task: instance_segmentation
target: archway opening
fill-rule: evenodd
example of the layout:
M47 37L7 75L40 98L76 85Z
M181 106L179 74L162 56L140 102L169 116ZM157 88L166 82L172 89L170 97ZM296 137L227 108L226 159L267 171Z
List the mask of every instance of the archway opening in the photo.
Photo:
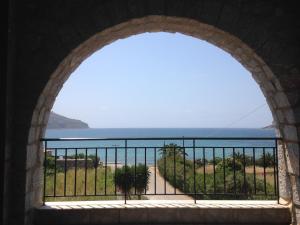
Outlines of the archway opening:
M47 129L46 138L108 138L103 144L103 141L89 143L80 139L76 144L61 140L57 145L47 139L47 150L46 161L49 166L46 170L45 189L46 201L54 200L58 201L72 199L85 200L122 198L122 193L126 193L130 199L137 197L145 199L179 199L191 199L191 193L195 193L194 199L276 199L277 191L277 175L275 150L276 140L245 140L242 146L240 138L275 138L274 129L261 129L272 122L272 117L264 97L248 71L228 54L214 46L198 39L180 34L160 33L152 33L134 36L113 43L96 52L82 63L73 73L58 96L53 108L57 112L86 121L93 127L102 129L77 129L65 130L69 123L63 124L65 119L56 114L51 114L47 127L66 128L63 130ZM125 170L127 165L132 171L133 180L127 193L117 179L121 179L118 174ZM163 142L167 151L173 151L169 146L177 146L177 151L184 151L184 155L178 153L176 159L162 155L162 140L154 139L150 141L150 137L169 138ZM149 174L141 191L137 192L138 170L143 174ZM132 140L125 140L129 148L125 150L121 140L116 141L109 138L134 138L135 145ZM211 140L204 145L198 140L190 137L209 138L219 138ZM185 137L182 141L170 139ZM75 126L69 119L70 129ZM225 138L238 138L234 142ZM258 195L265 192L264 198ZM94 168L88 164L96 164ZM116 178L109 181L108 177ZM76 183L82 181L81 185Z
M39 147L40 145L36 143L38 138L42 137L45 130L45 125L48 118L49 112L54 102L55 97L60 89L64 82L75 68L87 57L96 50L114 40L146 31L175 31L190 35L198 38L206 40L220 47L230 53L248 69L252 74L254 78L260 85L263 92L266 97L274 118L276 122L280 121L279 114L276 107L281 104L288 105L288 101L281 92L280 84L266 65L252 50L239 40L228 34L208 25L201 24L195 21L178 18L163 18L154 16L145 18L141 20L137 19L133 20L129 23L125 23L110 29L106 30L95 36L81 45L71 53L52 75L52 79L48 84L40 98L32 123L31 134L29 138L29 147L34 149L31 154L35 154L42 158ZM286 132L279 127L278 131L284 138L288 135L294 135L293 132ZM32 179L33 170L41 169L36 166L28 171L27 179ZM38 196L41 192L41 186L34 188Z

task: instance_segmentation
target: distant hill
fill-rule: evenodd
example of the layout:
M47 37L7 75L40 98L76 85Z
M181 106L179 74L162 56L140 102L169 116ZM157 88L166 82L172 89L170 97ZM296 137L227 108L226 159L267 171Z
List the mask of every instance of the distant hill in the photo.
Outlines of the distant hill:
M88 124L79 120L73 119L68 118L60 115L53 112L50 112L49 120L48 122L47 129L80 129L89 128Z

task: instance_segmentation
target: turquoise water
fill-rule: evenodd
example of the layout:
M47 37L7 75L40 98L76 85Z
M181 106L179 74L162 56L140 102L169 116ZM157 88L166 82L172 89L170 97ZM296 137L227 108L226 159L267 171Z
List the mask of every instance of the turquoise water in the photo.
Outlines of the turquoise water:
M275 131L272 129L241 129L193 128L138 128L106 129L84 129L62 130L47 130L45 137L48 138L140 138L187 137L259 137L275 137ZM125 160L125 144L124 140L108 141L81 141L51 141L46 143L48 148L59 148L56 155L65 155L65 148L69 148L67 155L75 155L75 148L78 148L77 153L81 153L91 155L97 154L103 163L107 156L107 163L114 163L116 159L118 163L124 164ZM275 147L275 142L272 140L221 140L195 140L195 159L202 159L204 153L207 160L211 160L213 156L213 147L215 147L215 157L221 157L223 153L222 147L225 147L225 156L231 156L234 149L229 147L236 147L234 151L242 153L243 149L240 147L245 147L245 154L252 156L253 152L253 147L258 147L256 150L256 157L260 156L263 150L262 147L266 147L265 151L273 154L273 147ZM155 152L156 154L156 159L160 159L160 154L159 149L166 144L174 143L180 146L185 146L188 160L193 158L193 140L188 140L129 140L127 143L127 164L133 164L135 160L135 150L137 154L137 163L144 163L146 158L147 165L153 165L155 161ZM144 147L147 147L146 152ZM203 147L206 147L204 151ZM84 148L90 148L87 150Z
M275 137L275 131L272 129L265 129L243 128L99 128L95 129L74 129L70 130L66 129L50 129L46 131L45 138L58 137L60 138L65 137L81 137L79 138L88 137L100 138L131 137L138 137L142 138L145 137L186 137Z

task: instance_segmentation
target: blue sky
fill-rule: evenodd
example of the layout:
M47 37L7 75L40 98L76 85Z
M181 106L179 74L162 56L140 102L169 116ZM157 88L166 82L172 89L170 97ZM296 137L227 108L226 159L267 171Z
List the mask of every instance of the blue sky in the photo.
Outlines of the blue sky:
M145 33L116 41L94 53L79 66L65 83L57 98L52 110L57 113L68 117L82 120L86 122L93 128L157 128L161 127L168 128L195 128L210 127L235 128L246 127L250 128L266 126L272 124L272 117L264 96L249 72L237 61L226 52L204 41L177 33L173 34L160 32L158 33Z

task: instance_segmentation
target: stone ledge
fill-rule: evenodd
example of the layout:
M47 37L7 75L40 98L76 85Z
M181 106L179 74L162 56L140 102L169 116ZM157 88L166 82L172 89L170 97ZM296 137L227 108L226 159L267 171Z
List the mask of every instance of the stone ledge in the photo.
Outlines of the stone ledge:
M85 202L64 202L48 203L44 206L36 209L34 213L34 217L35 225L73 225L96 224L190 224L290 224L291 217L290 212L288 207L280 205L273 201L223 201L207 201L199 200L196 205L190 201L153 201L149 200L147 201L129 201L126 205L121 201Z
M139 208L143 207L148 208L204 208L206 207L211 208L287 208L282 204L277 204L277 201L272 200L268 201L252 200L197 200L196 205L193 200L127 200L127 204L124 204L124 200L113 200L111 201L75 201L53 202L46 202L45 205L39 208L40 210L49 209L70 209L74 207L77 208Z

